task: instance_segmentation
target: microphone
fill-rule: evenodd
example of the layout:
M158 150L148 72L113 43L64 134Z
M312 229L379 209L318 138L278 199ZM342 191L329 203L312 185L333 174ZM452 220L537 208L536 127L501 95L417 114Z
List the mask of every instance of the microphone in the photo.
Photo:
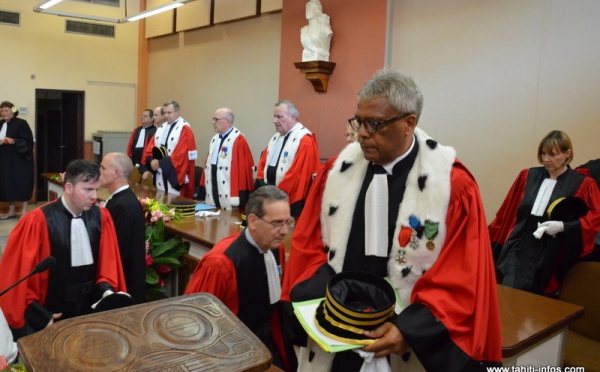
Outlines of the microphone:
M56 263L56 259L52 256L49 256L43 260L35 266L33 270L28 274L7 288L0 292L0 296L4 295L4 294L17 285L26 279L35 274L45 271L51 267Z

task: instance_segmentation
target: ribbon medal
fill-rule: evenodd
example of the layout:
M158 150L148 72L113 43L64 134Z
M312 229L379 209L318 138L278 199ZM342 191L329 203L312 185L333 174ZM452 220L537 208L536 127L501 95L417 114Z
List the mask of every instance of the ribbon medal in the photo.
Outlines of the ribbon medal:
M439 230L439 223L435 223L430 221L425 221L424 231L425 235L428 240L426 244L427 249L431 251L431 250L435 249L435 244L433 241L437 235Z
M282 163L285 164L287 163L288 152L286 151L282 154L283 156Z
M223 159L225 159L227 156L228 148L225 146L224 145L221 149L221 153L220 157Z

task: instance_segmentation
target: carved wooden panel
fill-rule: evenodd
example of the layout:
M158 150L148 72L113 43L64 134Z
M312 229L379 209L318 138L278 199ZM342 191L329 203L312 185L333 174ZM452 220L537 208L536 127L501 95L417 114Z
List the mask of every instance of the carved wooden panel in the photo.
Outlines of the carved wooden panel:
M60 321L44 330L18 340L18 348L28 371L84 371L89 372L128 371L264 371L271 365L271 356L268 350L261 342L220 300L207 292L166 299L120 309Z

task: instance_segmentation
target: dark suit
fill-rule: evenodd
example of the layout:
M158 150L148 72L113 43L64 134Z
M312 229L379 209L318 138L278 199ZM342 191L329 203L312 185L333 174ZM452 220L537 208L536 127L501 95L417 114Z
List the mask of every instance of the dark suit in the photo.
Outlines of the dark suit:
M145 259L146 255L145 248L145 221L142 206L132 190L128 188L113 195L106 204L106 207L110 213L113 219L117 235L122 264L127 286L127 291L134 299L137 303L141 303L145 302L146 289L145 274Z
M128 145L127 151L127 155L131 158L134 165L140 164L139 170L141 174L148 170L141 162L144 149L148 144L154 135L157 129L153 124L145 128L145 137L143 143L143 147L139 148L135 147L138 141L141 131L145 127L139 126L135 129L130 138Z

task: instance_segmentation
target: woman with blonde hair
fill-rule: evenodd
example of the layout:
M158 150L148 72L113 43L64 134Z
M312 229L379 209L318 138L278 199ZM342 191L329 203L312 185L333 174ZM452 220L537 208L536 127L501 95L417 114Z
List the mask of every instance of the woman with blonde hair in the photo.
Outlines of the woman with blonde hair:
M554 297L558 295L561 283L567 270L583 256L593 252L596 233L600 230L600 193L594 180L577 171L571 169L569 165L573 159L573 146L567 134L558 130L553 130L544 137L538 146L537 157L542 166L522 170L515 181L489 228L496 265L497 279L500 284L530 292Z

